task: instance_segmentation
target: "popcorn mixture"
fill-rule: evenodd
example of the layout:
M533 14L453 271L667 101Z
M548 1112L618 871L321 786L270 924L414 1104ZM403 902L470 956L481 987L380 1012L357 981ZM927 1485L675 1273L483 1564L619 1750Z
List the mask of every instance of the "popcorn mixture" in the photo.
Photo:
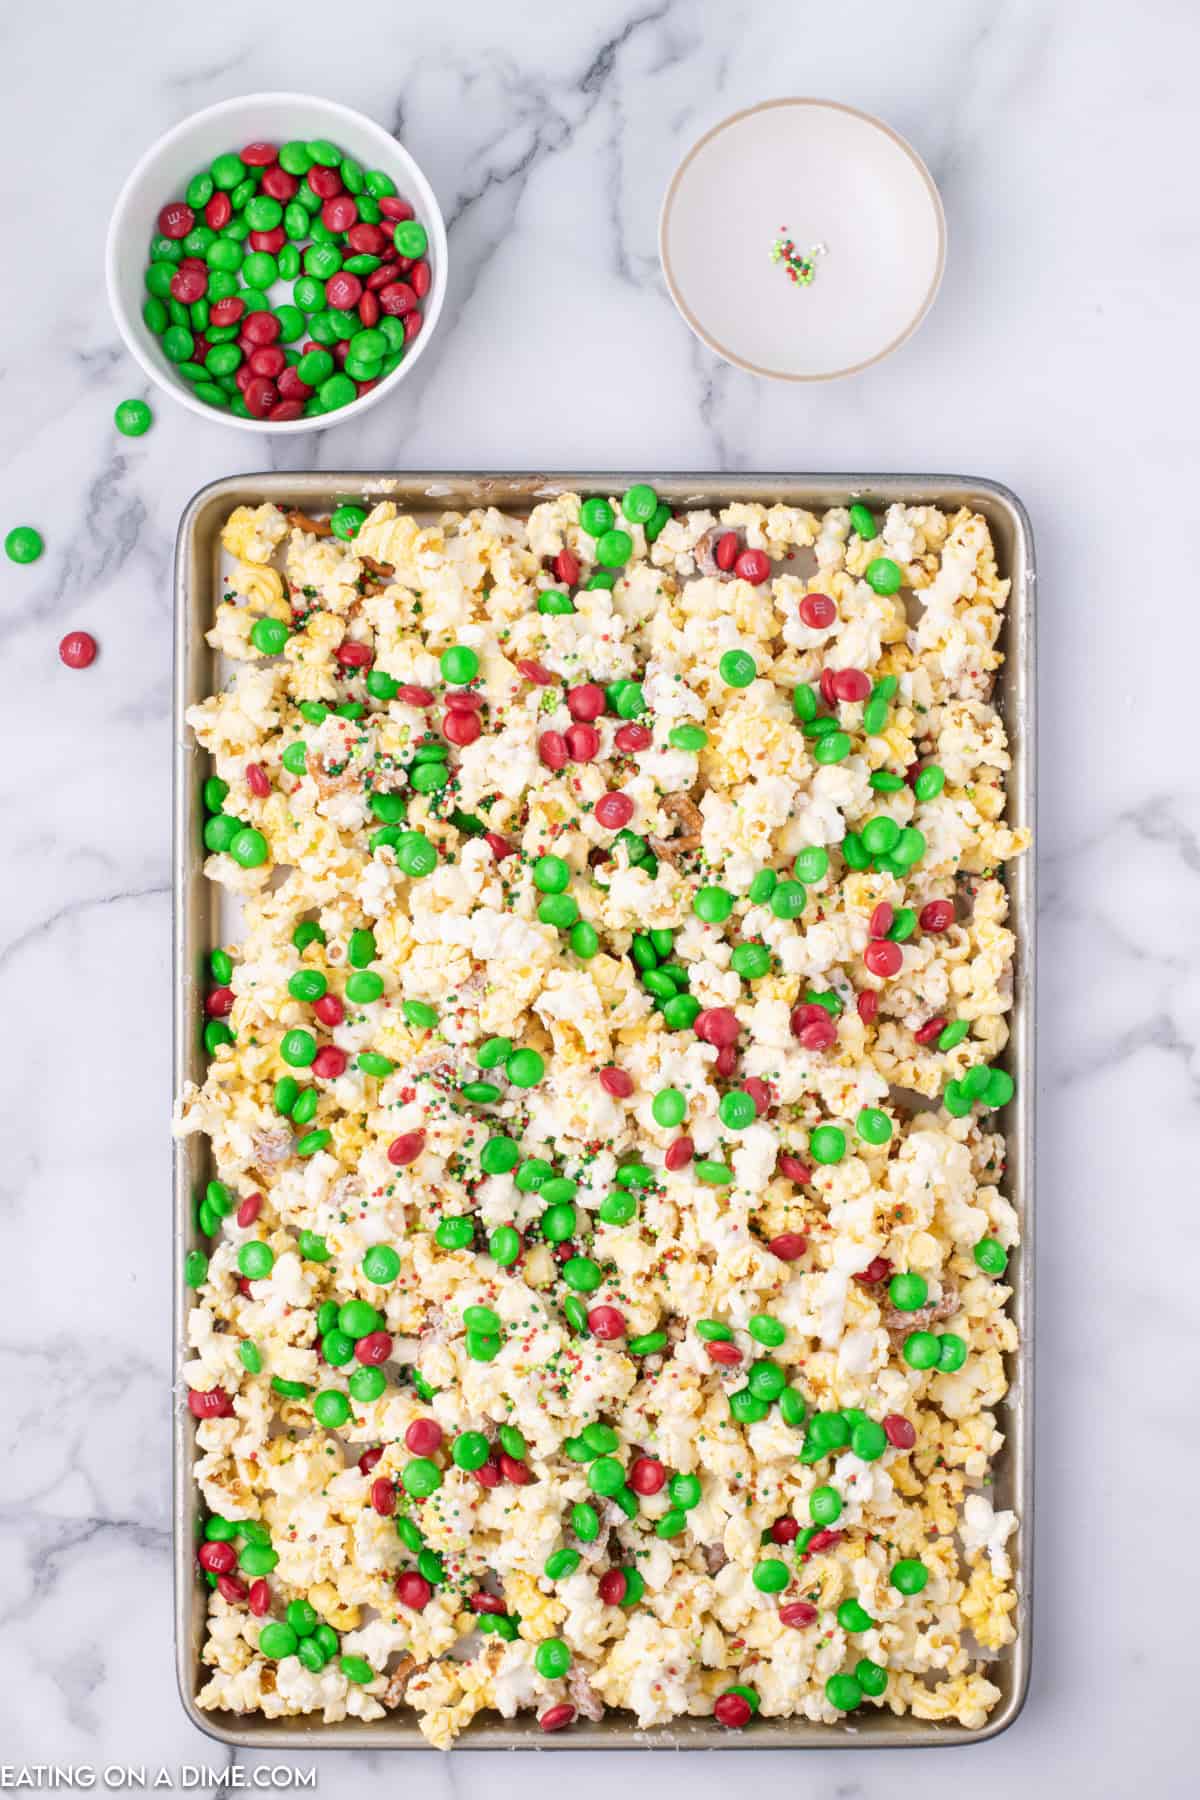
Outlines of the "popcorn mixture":
M207 874L241 902L241 940L213 952L205 1083L182 1094L176 1128L208 1138L216 1174L198 1200L186 1380L207 1517L198 1563L211 1590L204 1708L371 1719L404 1705L441 1748L479 1714L533 1711L546 1731L621 1708L645 1727L710 1714L731 1730L792 1715L833 1725L857 1707L979 1727L1000 1696L987 1662L1013 1640L1012 1515L987 1498L1013 1330L1004 1273L1019 1232L994 1115L1013 1095L1003 1068L1014 946L999 867L1028 844L1003 818L1009 752L991 697L1006 593L983 517L920 507L808 511L748 504L675 516L641 483L619 500L559 495L519 520L489 509L423 521L386 503L322 519L240 507L224 528L231 573L208 641L235 665L228 686L188 714L214 771L205 785Z

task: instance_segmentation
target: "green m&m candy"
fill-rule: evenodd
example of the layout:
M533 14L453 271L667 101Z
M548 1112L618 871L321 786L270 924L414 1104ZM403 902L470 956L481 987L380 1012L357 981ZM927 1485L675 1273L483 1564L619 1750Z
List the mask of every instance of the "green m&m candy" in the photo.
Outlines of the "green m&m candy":
M841 1161L846 1151L846 1141L845 1134L839 1127L831 1125L822 1125L814 1128L809 1137L809 1152L814 1162L823 1165L832 1165Z
M611 528L601 534L596 543L596 553L598 562L608 568L621 568L629 561L633 548L632 539L628 533L618 528Z
M229 846L229 853L240 866L247 869L259 867L268 859L269 849L267 840L263 833L251 826L243 826L233 838Z
M856 1121L856 1131L863 1141L874 1146L882 1146L890 1140L893 1128L891 1120L886 1112L876 1108L865 1107L860 1112Z
M730 967L744 980L755 980L760 979L769 973L771 965L771 953L765 944L754 942L745 942L736 946L731 954Z
M983 1272L997 1276L1003 1275L1007 1269L1008 1253L1002 1244L995 1238L983 1237L974 1247L973 1254L976 1265Z
M430 1458L418 1457L409 1461L401 1472L401 1482L406 1492L413 1498L424 1499L439 1489L442 1484L442 1473L437 1463Z
M719 660L719 671L723 680L728 686L738 689L748 687L757 677L757 667L753 657L748 652L738 649L732 649L724 653Z
M518 1260L522 1249L522 1241L519 1233L513 1226L503 1225L495 1228L488 1237L488 1253L496 1263L502 1267L509 1267Z
M793 863L793 872L797 880L810 885L819 881L827 874L829 863L829 853L823 846L810 846L799 851Z
M296 1653L299 1641L297 1634L291 1626L281 1621L269 1621L263 1625L259 1637L259 1648L264 1656L273 1660L280 1660Z
M753 1584L761 1592L767 1594L778 1594L786 1589L791 1579L791 1572L786 1563L776 1558L769 1558L761 1561L755 1565L752 1575Z
M28 564L37 560L43 552L44 543L40 534L35 528L28 526L16 526L9 531L5 539L5 553L11 561L21 564Z
M292 1067L307 1067L312 1063L316 1055L316 1040L310 1032L302 1029L295 1029L287 1032L280 1042L279 1051L282 1060Z
M440 667L443 680L450 685L464 686L474 679L479 670L479 659L477 653L466 645L455 645L445 651L440 658Z
M314 1417L325 1429L337 1430L348 1421L350 1414L350 1403L346 1395L337 1390L323 1390L314 1397L313 1406Z
M530 1047L511 1051L505 1062L505 1072L509 1081L518 1088L529 1088L538 1084L543 1078L545 1071L544 1058Z
M843 1509L843 1501L836 1489L828 1485L822 1485L814 1489L809 1497L809 1515L815 1525L822 1526L831 1526L839 1518Z
M343 1675L350 1681L357 1685L366 1685L375 1679L375 1672L371 1665L365 1658L350 1653L339 1656L339 1667Z
M910 1334L905 1340L903 1347L904 1358L911 1368L923 1371L933 1368L937 1364L939 1356L939 1342L937 1336L927 1331L919 1330Z
M153 416L150 408L144 401L137 399L129 399L119 402L114 412L114 422L117 429L122 435L133 437L141 436L149 429L153 421Z
M867 1658L861 1658L855 1667L854 1677L858 1682L863 1694L875 1698L882 1696L888 1686L888 1673L887 1669Z
M916 1311L925 1305L928 1295L928 1284L924 1277L914 1272L903 1272L892 1275L889 1285L889 1296L892 1304L897 1311Z
M906 1596L913 1596L923 1591L929 1579L929 1572L925 1564L917 1559L903 1559L893 1566L890 1576L890 1583L898 1592Z
M666 1129L671 1129L680 1124L686 1115L687 1103L684 1095L680 1090L673 1088L664 1088L657 1093L652 1101L651 1110L656 1123Z
M345 540L353 539L366 520L367 515L363 508L347 504L334 509L329 520L331 530L336 537Z
M854 1454L864 1461L875 1461L883 1454L888 1442L885 1428L876 1421L865 1417L855 1421L851 1427L850 1448Z
M392 1246L383 1244L374 1244L363 1255L361 1266L364 1276L370 1281L379 1285L386 1285L394 1282L400 1273L401 1263L400 1256Z
M240 1274L250 1280L263 1279L271 1273L275 1260L274 1253L267 1244L259 1241L250 1241L243 1244L238 1252L238 1266Z
M571 1667L572 1659L571 1653L566 1643L559 1639L545 1639L537 1647L534 1657L535 1666L539 1674L549 1680L558 1680L565 1676Z
M625 518L631 523L646 524L653 518L659 505L658 497L654 489L647 484L639 483L631 486L624 495L621 504L621 510Z
M825 1695L831 1706L841 1712L854 1711L862 1702L864 1691L859 1681L854 1675L847 1673L839 1673L830 1677L825 1684Z
M899 590L903 582L903 572L895 561L886 557L878 557L869 562L865 571L865 578L874 591L881 596L892 595Z
M720 1101L718 1111L722 1123L730 1130L741 1131L753 1123L757 1115L757 1108L753 1097L743 1090L734 1089L727 1092Z
M693 912L703 922L709 924L719 924L728 919L732 911L733 897L727 890L719 886L713 885L700 888L693 899Z

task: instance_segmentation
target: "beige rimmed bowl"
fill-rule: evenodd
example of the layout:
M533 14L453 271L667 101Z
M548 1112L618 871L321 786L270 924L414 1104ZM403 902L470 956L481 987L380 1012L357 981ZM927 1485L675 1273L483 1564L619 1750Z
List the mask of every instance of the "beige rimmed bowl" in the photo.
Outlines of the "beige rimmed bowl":
M698 338L725 360L756 375L787 381L823 381L855 373L883 359L916 332L935 299L944 268L946 229L941 199L925 164L909 144L881 120L839 102L799 97L765 101L715 124L683 157L668 186L660 218L660 253L667 284L678 311ZM775 241L787 235L804 256L818 247L811 284L794 283L771 254Z

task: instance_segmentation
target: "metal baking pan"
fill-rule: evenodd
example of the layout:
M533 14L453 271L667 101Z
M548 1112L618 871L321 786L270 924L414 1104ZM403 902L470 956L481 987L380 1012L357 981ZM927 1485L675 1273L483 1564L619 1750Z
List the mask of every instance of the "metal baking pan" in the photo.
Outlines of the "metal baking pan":
M184 726L184 709L213 691L218 679L215 655L203 641L218 599L220 528L233 507L267 502L320 515L343 500L393 500L398 507L425 513L492 505L518 514L557 492L620 494L633 480L649 480L673 508L718 507L733 501L789 504L817 510L859 499L880 507L896 502L977 509L989 521L1002 574L1012 578L998 691L1014 754L1007 813L1012 823L1034 825L1035 744L1034 671L1034 550L1027 512L1009 489L986 480L940 475L628 474L624 473L261 474L227 478L202 488L183 514L177 541L174 731L174 1085L204 1078L197 1023L204 993L204 958L218 940L219 889L204 879L200 791L207 760ZM988 1669L1003 1697L985 1726L976 1730L872 1710L831 1727L802 1720L762 1720L746 1735L726 1732L711 1719L687 1719L641 1731L620 1713L560 1734L542 1734L530 1713L511 1721L475 1721L458 1740L466 1748L611 1749L898 1748L979 1743L1011 1725L1024 1704L1030 1672L1033 1511L1033 1311L1035 866L1030 854L1010 866L1008 880L1018 950L1009 1062L1017 1080L1017 1097L1007 1110L1008 1190L1020 1212L1023 1243L1010 1266L1011 1308L1022 1339L1011 1366L1012 1385L998 1416L1007 1440L994 1471L993 1499L1020 1515L1013 1553L1019 1594L1015 1641ZM178 1678L184 1709L198 1728L224 1743L255 1749L428 1748L411 1714L331 1725L200 1711L195 1697L205 1678L200 1656L207 1607L194 1560L200 1498L192 1478L195 1421L177 1404L174 1436L175 1608ZM205 1142L193 1135L174 1147L175 1358L185 1355L183 1259L193 1240L191 1195L209 1175Z

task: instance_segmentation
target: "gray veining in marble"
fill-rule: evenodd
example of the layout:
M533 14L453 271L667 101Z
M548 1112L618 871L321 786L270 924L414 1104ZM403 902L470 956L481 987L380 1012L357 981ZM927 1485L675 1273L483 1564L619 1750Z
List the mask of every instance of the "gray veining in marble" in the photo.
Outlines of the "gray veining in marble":
M214 476L259 467L943 468L994 476L1015 486L1033 512L1040 554L1043 866L1039 1590L1033 1696L1015 1729L986 1748L931 1753L763 1755L754 1760L331 1756L318 1762L325 1800L391 1789L441 1796L608 1794L615 1780L712 1797L744 1772L764 1794L902 1800L941 1793L1177 1797L1194 1791L1197 1432L1195 1257L1200 1130L1200 782L1196 696L1197 389L1193 320L1200 265L1194 182L1194 95L1200 16L1192 0L656 0L413 0L348 10L326 4L151 6L144 0L46 0L5 10L0 33L5 152L0 161L0 411L5 521L41 527L48 553L33 569L0 569L0 648L6 673L0 799L8 878L0 895L4 1149L0 1165L0 1767L30 1762L254 1765L200 1738L178 1709L169 1643L169 567L175 520L191 491ZM121 348L103 298L100 256L110 200L147 141L191 110L237 92L288 85L345 99L395 128L429 173L449 220L454 272L439 341L398 397L363 420L296 441L255 442L161 402L145 440L118 438L111 408L145 387ZM760 384L713 361L674 316L656 263L657 206L675 159L709 122L762 96L824 94L881 113L923 151L943 192L950 227L947 277L930 321L892 360L846 384L802 390ZM54 646L75 625L96 631L102 658L82 676L60 668Z

